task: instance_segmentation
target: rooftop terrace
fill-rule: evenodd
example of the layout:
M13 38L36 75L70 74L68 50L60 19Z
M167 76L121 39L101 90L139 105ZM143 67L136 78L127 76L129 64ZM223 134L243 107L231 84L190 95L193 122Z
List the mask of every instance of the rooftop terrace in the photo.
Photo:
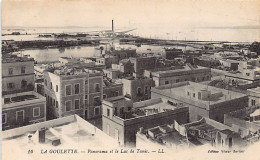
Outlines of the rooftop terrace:
M180 97L178 99L182 98L189 99L196 101L197 101L206 105L213 104L221 103L222 102L231 100L244 97L247 95L240 93L231 91L210 86L199 83L189 82L182 82L184 83L175 84L171 84L160 87L161 86L153 88L152 87L152 92L163 95L168 96L175 99L176 97ZM194 99L190 97L192 96L188 96L186 92L188 90L190 90L196 92L206 91L210 93L208 99Z
M34 60L33 58L25 57L27 56L20 57L16 55L12 54L3 54L2 57L2 63L10 63L21 62L34 61Z
M138 102L131 104L131 100L128 100L124 97L123 96L119 96L115 97L108 98L104 101L102 102L108 104L109 101L111 106L111 104L115 103L113 102L124 101L127 103L125 103L124 104L132 107L132 109L124 114L125 115L121 115L120 118L125 119L137 118L138 117L147 116L164 112L176 110L177 109L186 107L187 106L182 103L181 103L169 101L165 99L160 98L152 99L144 101ZM127 101L129 101L129 103L128 104Z
M4 95L2 98L3 109L6 108L14 107L16 106L28 104L39 102L43 102L46 101L46 98L36 92L32 91L28 91L30 92L24 92L12 94Z

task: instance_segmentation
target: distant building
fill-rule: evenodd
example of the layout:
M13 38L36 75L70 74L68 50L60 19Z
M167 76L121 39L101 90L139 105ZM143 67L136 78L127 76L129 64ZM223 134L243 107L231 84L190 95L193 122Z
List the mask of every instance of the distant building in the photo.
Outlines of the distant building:
M114 97L105 99L102 103L103 114L102 119L102 123L103 131L110 136L115 138L121 145L126 146L131 146L131 147L135 146L136 140L136 132L142 127L145 129L165 124L165 122L172 123L176 120L179 124L188 123L188 108L184 106L180 105L175 105L172 103L165 100L159 98L140 102L133 103L131 100L128 100L122 96L117 96L119 97Z
M60 57L59 60L60 63L64 64L73 63L77 63L79 60L75 58L69 57Z
M108 68L111 68L112 66L112 64L117 64L118 62L118 60L116 56L108 55L103 56L105 57L97 57L96 60L96 64L99 65L105 65L107 69Z
M120 61L119 64L112 64L112 69L120 71L122 75L128 76L130 75L131 77L134 71L134 63L133 65L129 59L124 59Z
M103 80L103 99L114 97L121 96L123 95L123 84L121 83L110 82L107 80Z
M104 74L107 78L112 79L117 79L121 77L122 73L118 70L112 69L113 68L109 68L107 69L103 69Z
M179 123L175 121L171 124L166 124L146 129L145 131L142 127L136 134L136 148L144 148L155 149L157 150L158 148L163 149L169 149L180 150L189 147L190 143L187 136L185 127L181 125L177 124Z
M221 123L215 121L211 119L206 118L202 118L201 120L194 122L186 124L183 125L186 129L188 138L193 145L200 145L209 144L215 147L228 148L237 147L241 147L246 145L246 143L242 138L238 132L232 131L234 130L230 127Z
M2 110L2 128L3 130L15 128L34 123L40 122L46 120L46 98L38 94L34 90L34 71L33 69L34 61L32 58L22 57L18 57L15 55L3 55L2 60L2 104L1 102Z
M49 69L44 72L44 94L47 99L47 103L48 119L64 117L69 115L76 114L86 119L90 119L96 117L101 116L101 102L103 98L103 76L102 72L91 70L79 69L71 67L61 66L61 67Z
M251 106L260 106L260 87L256 87L256 88L247 89L247 93L249 97L249 102L248 106L250 107Z
M160 68L149 70L145 70L144 75L146 77L150 77L154 80L155 84L155 86L158 86L170 84L177 83L185 81L191 81L196 82L209 81L211 78L211 69L209 68L201 67L197 66L193 66L189 64L187 64L184 67L180 66L164 68Z
M144 70L152 69L156 68L157 60L157 58L153 56L151 57L143 57L129 58L131 62L134 66L134 70L136 77L142 77L144 72Z
M229 126L235 131L239 133L240 133L241 137L246 140L247 144L256 143L254 142L259 142L260 138L260 123L259 125L260 117L260 111L259 106L253 106L245 108L244 108L233 111L224 115L224 124L228 125Z
M222 123L224 123L224 114L233 111L243 108L247 107L248 103L248 96L244 94L223 89L213 87L198 83L190 82L183 82L175 84L161 86L152 88L152 98L168 98L185 104L189 106L190 121L195 121L199 120L203 117L212 119Z
M229 68L231 70L236 70L243 71L243 69L247 66L247 62L245 61L238 60L228 59L223 59L219 60L222 66L225 67Z
M161 56L162 54L162 58L170 60L174 60L172 59L179 57L182 53L183 55L183 53L182 49L170 48L164 48L162 51Z
M254 59L250 59L248 62L248 64L253 66L260 67L260 58L256 58Z
M123 95L124 95L129 98L134 102L136 102L151 99L151 88L153 85L153 80L150 78L142 78L138 79L136 78L128 78L130 79L125 78L120 81L123 83Z
M192 57L186 58L186 62L195 65L203 66L204 67L215 68L221 65L219 60L217 60L207 56L203 56L199 57L194 57L196 58Z
M254 68L256 67L250 68L252 67L241 70L243 71L237 72L226 72L225 74L225 78L230 80L231 81L242 81L248 84L256 82L260 82L260 68L258 67Z
M106 51L106 54L109 54L113 56L116 56L116 58L118 61L119 62L120 60L127 59L131 57L135 57L137 56L136 49L130 49L132 48L128 49L127 49L122 48L118 49L110 51Z
M227 59L225 58L234 59L239 59L242 57L237 53L239 52L229 51L222 51L218 52L215 52L213 56L214 58L219 60L220 59Z

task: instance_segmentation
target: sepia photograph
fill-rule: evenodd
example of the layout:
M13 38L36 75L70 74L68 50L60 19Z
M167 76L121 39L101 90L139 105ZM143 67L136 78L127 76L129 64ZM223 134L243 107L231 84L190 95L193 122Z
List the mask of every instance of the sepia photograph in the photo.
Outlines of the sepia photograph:
M129 160L157 160L161 159L178 160L260 160L260 0L86 0L1 0L1 7L1 124L1 160Z

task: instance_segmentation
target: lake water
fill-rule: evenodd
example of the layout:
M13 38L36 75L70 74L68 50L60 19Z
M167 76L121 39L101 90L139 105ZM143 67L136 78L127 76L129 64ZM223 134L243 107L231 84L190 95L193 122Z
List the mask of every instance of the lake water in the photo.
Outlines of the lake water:
M91 57L96 56L100 54L100 51L96 49L92 46L78 46L80 47L75 46L77 47L58 48L40 49L26 50L18 52L16 53L21 53L24 55L28 55L36 60L36 61L41 62L45 62L56 61L61 57L67 56L68 57L77 57L75 58L84 57ZM120 45L117 43L113 45L117 48L125 48L125 49L129 48L136 49L137 54L146 53L153 53L157 54L162 52L161 51L165 46L144 45L143 44L140 48L134 45L125 45L127 44ZM172 47L181 49L185 50L185 47L181 46L170 46ZM187 47L186 49L192 49L191 47Z

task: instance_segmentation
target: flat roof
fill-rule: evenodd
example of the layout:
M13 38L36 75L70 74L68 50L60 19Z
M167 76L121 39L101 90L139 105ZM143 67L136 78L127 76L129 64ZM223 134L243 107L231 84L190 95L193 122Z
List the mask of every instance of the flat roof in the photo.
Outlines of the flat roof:
M28 153L28 148L34 149L34 153L38 153L35 150L39 149L39 153L41 153L40 149L58 149L53 146L52 142L59 139L61 143L56 147L64 149L81 149L87 152L89 148L90 149L96 149L115 148L119 146L118 142L113 138L105 134L105 133L94 126L77 115L73 115L65 117L38 123L9 130L3 131L2 134L2 145L14 151L18 149L23 151L24 155ZM46 128L45 137L45 143L39 143L39 132L42 128ZM29 135L33 136L31 142L28 137ZM13 143L15 145L10 146L9 143ZM34 156L34 154L29 154L29 156Z
M168 99L159 98L155 98L155 99L146 100L146 101L137 102L133 103L133 109L134 109L132 113L133 116L136 117L147 115L156 114L156 113L165 112L172 110L173 110L187 106L185 104L171 101L166 100Z
M192 82L188 82L185 84L184 82L183 85L167 85L167 89L166 87L158 87L152 88L152 92L159 93L163 95L173 97L171 98L181 97L193 100L198 101L207 105L210 103L211 104L215 104L230 100L239 98L247 96L247 95L240 93L228 90L218 88L214 87L199 83ZM206 90L210 91L212 95L213 94L218 93L222 93L222 96L218 96L218 97L213 99L207 100L193 99L187 96L185 90L188 89L189 89L197 91Z
M260 94L260 87L258 87L249 89L247 90L253 92Z
M187 142L186 137L181 135L174 127L174 125L172 129L169 125L165 124L165 125L158 126L151 128L150 128L145 131L148 131L148 133L146 136L145 132L137 132L141 135L144 136L151 141L159 143L161 143L163 146L165 143L178 145L181 144L187 144ZM152 133L153 135L149 134ZM160 141L162 140L163 142Z
M31 58L26 56L22 56L22 57L12 54L2 54L2 63L10 63L21 62L34 61L34 58Z
M32 103L36 103L45 102L46 100L46 98L38 93L34 91L29 91L27 92L23 92L11 94L9 94L2 96L3 109L7 108L18 107L21 105L30 105Z

